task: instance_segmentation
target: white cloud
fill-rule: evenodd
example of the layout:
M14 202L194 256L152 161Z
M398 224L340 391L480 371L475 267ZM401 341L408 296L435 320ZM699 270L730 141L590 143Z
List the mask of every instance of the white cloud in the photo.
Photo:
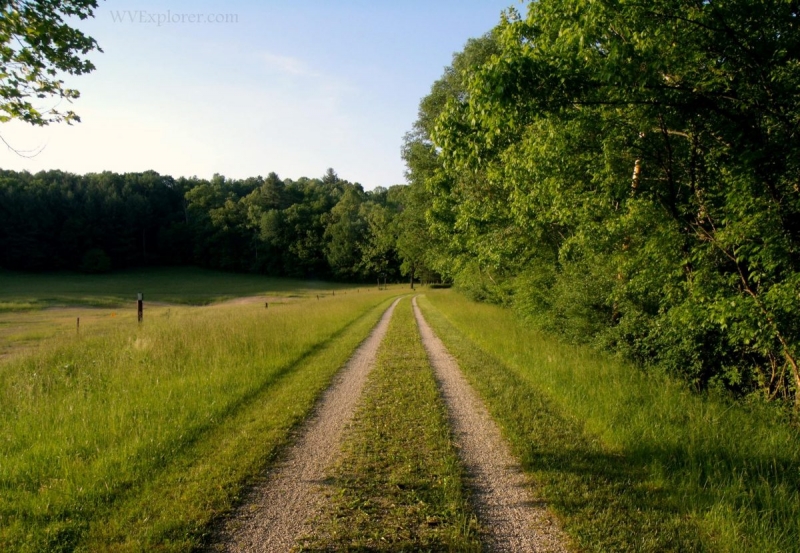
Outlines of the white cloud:
M323 76L310 68L303 60L293 57L280 55L268 52L261 52L259 56L265 63L267 68L274 70L287 75L316 78L322 78Z

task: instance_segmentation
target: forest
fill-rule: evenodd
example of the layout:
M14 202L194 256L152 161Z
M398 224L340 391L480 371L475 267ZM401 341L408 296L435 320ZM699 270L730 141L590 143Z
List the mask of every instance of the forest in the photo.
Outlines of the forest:
M320 179L281 180L276 174L235 181L216 174L211 180L166 177L155 172L117 174L109 172L81 176L58 171L36 173L0 171L0 268L28 271L72 270L95 273L133 267L157 265L194 265L216 269L291 277L353 281L396 280L402 276L434 278L418 265L422 246L403 229L411 229L407 187L377 188L365 192L360 184L340 179L332 168Z

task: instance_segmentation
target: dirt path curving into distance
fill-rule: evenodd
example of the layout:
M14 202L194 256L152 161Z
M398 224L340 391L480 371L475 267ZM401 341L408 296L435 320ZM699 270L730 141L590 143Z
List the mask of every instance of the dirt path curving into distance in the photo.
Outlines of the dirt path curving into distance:
M461 372L456 361L426 322L414 297L413 308L423 342L448 409L455 441L468 475L468 482L473 494L473 502L479 521L486 530L483 540L487 549L494 552L567 552L566 538L541 501L532 496L530 484L481 400Z
M308 522L324 500L323 485L326 470L335 460L340 451L340 443L343 430L352 417L368 374L374 366L377 350L384 337L398 298L386 311L367 339L361 344L321 398L313 414L300 431L296 441L272 470L265 483L253 491L251 496L226 525L218 542L210 547L210 551L275 553L291 551L297 537L309 532Z

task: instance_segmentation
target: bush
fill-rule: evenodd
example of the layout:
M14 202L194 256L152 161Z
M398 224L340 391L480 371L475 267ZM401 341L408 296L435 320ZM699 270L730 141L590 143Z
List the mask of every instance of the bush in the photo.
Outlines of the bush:
M96 274L109 272L111 270L112 266L110 257L101 248L94 248L87 251L84 255L79 268L81 272Z

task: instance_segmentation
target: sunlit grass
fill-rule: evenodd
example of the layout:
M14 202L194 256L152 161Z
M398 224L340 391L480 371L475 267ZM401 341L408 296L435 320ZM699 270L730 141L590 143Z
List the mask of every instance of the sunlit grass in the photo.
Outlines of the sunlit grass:
M40 340L76 334L79 320L81 332L90 334L104 331L118 321L136 319L137 293L144 293L145 320L168 314L175 305L208 305L228 301L258 304L263 307L265 302L273 306L309 298L330 298L338 291L340 295L366 291L369 287L310 281L296 281L253 275L225 273L188 267L129 270L101 275L88 275L76 273L19 273L0 270L0 359L23 350L28 350Z
M105 318L102 327L88 327L42 341L36 351L9 359L0 364L0 551L55 551L86 547L90 550L146 548L156 543L163 550L186 550L197 545L212 517L230 506L241 485L263 465L285 439L290 428L305 416L316 396L380 316L378 305L393 293L364 292L308 299L266 307L260 303L226 304L206 308L166 307L150 311L143 325L135 323L135 313Z
M666 377L642 372L617 359L605 357L588 348L574 347L520 324L509 310L468 301L453 291L430 291L421 303L433 325L460 361L474 385L480 390L528 469L542 482L549 500L582 546L590 550L800 551L800 433L784 419L780 411L765 405L741 405L722 398L697 396Z
M0 313L13 312L23 312L42 308L44 304L34 301L0 301Z

